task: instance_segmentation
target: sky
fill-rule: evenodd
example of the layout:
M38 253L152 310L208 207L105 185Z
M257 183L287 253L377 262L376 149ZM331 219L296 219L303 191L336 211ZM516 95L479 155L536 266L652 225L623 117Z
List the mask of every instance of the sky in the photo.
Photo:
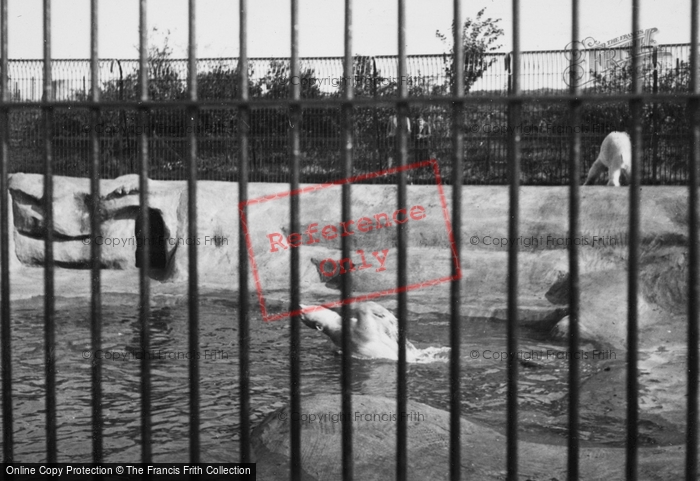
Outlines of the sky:
M300 0L300 53L301 57L322 56L342 56L344 49L344 2L340 0ZM394 55L398 53L397 0L355 0L353 8L353 53L361 55ZM521 50L563 50L570 41L571 16L570 3L564 0L527 0L521 2ZM248 0L249 57L288 57L290 53L290 8L288 0ZM229 0L198 0L197 5L197 41L198 57L236 57L238 53L238 2ZM138 0L100 0L99 5L99 54L101 58L138 58ZM435 36L437 30L449 34L452 21L452 0L407 0L407 54L440 54L450 49ZM52 0L52 58L89 58L89 0ZM42 0L9 0L9 56L13 59L38 59L43 57ZM581 2L581 39L590 37L602 43L631 31L631 0L587 0ZM661 44L690 42L690 0L641 0L641 29L657 28L656 41ZM148 6L149 42L162 45L166 37L175 57L186 57L188 0L150 0ZM510 0L483 0L479 2L465 1L462 8L464 17L474 17L479 9L486 8L485 17L501 18L501 26L505 31L500 52L512 49L512 18Z

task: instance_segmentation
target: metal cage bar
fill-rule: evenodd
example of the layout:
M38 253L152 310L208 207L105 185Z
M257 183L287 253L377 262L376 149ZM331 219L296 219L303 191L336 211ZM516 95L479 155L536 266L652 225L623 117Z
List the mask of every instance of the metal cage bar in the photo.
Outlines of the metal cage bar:
M99 209L100 189L100 148L97 130L100 117L100 110L96 108L90 112L90 190L91 194L90 213L90 230L93 241L100 234L100 213ZM91 246L91 345L93 353L100 352L102 335L101 286L101 247L99 243L92 241ZM103 461L102 382L102 356L93 356L91 376L92 394L92 438L93 462L98 463ZM98 42L98 0L91 0L91 67L90 72L91 78L90 99L97 104L100 96Z
M150 231L148 192L148 137L146 127L149 113L146 107L139 111L139 116L142 127L138 140L139 144L140 171L139 176L139 196L140 214L137 223L140 228L141 241L139 280L140 278L140 347L143 354L141 362L141 413L142 463L150 463L152 458L151 433L152 429L151 410L151 383L150 356L144 355L150 351L150 333L149 329L150 301L150 283L149 279L150 255L150 245L147 241ZM139 0L139 96L142 101L147 101L149 96L147 25L147 0Z
M576 63L580 54L579 45L580 32L579 23L580 7L579 0L572 0L572 44L570 67L570 87L571 101L569 107L570 111L571 125L575 127L572 133L570 141L569 164L569 237L576 240L580 234L580 208L581 150L581 131L575 128L581 125L581 103L576 99L580 92L579 79ZM579 380L580 363L578 355L569 356L569 389L568 422L569 426L568 441L567 473L569 481L575 481L579 479ZM579 348L579 269L580 247L575 241L569 244L569 353L577 353Z
M215 110L247 107L253 110L261 110L287 108L292 104L299 104L303 109L312 108L335 109L347 104L357 107L373 107L390 108L396 106L397 100L388 97L378 98L356 97L350 100L339 98L303 98L297 102L290 99L257 99L253 101L242 101L238 99L207 100L203 99L193 102L188 100L156 101L152 100L138 101L127 100L121 101L101 101L99 105L100 109L118 108L129 110L152 109L176 110L194 106ZM624 101L661 102L681 101L695 99L700 99L700 94L688 92L670 93L647 93L599 94L583 93L577 97L580 102L607 104ZM419 106L436 105L449 106L458 101L466 105L482 104L507 104L514 101L512 97L496 94L456 97L451 95L437 96L409 97L401 101L409 106ZM6 102L7 108L14 110L27 110L50 107L59 108L80 108L89 109L97 106L91 101L77 101L55 100L54 101ZM516 97L520 103L542 102L542 97L531 93L522 93ZM571 98L569 93L546 96L547 103L568 103Z
M396 477L397 481L406 479L407 473L407 418L399 414L407 412L407 369L406 346L408 325L407 320L407 293L405 288L408 284L407 279L407 230L405 223L397 226L397 249L398 265L397 274L398 304L397 308L398 328L397 397L397 463L397 470ZM398 0L398 72L399 84L397 110L397 117L398 127L397 131L398 167L402 169L397 174L397 209L405 211L407 202L406 177L406 172L404 168L408 162L408 106L404 101L408 96L408 86L405 80L407 73L406 42L406 0Z
M517 361L518 337L518 246L515 242L508 245L508 260L507 349L508 354L507 387L507 478L513 480L518 479L518 365ZM510 239L517 239L519 228L519 193L520 171L520 132L514 128L508 138L509 194L509 221L508 234ZM520 0L512 0L513 28L513 44L510 87L508 109L508 121L511 127L520 125L521 119L520 80Z
M197 200L197 144L196 131L198 112L196 105L187 109L188 133L188 235L190 240L188 248L188 273L189 341L189 352L194 353L199 352L199 303L197 242L193 242L198 237ZM189 363L190 417L190 461L197 464L200 458L199 367L199 356L191 356ZM196 38L196 0L189 0L188 9L189 16L188 27L188 99L196 104L197 98L197 61Z
M341 276L341 314L342 318L341 325L342 332L341 341L342 346L341 407L343 417L342 434L342 442L343 456L342 460L343 474L343 481L351 481L354 477L354 463L352 405L352 354L350 333L351 329L351 317L350 304L346 301L352 297L353 287L352 275L349 271L346 275ZM349 103L353 98L353 84L347 80L344 84L343 97L344 102L341 106L341 157L343 176L346 180L353 176L353 137L352 108ZM343 66L345 79L351 79L353 70L352 41L352 0L345 0L344 62ZM352 218L351 193L351 184L347 182L341 186L341 223ZM350 258L351 243L349 237L341 237L341 259Z
M461 477L461 400L460 377L460 347L461 343L460 314L461 293L460 289L461 275L461 235L463 159L464 152L462 127L463 117L463 105L460 101L452 104L452 123L451 130L453 151L452 156L452 233L456 250L453 254L457 257L452 262L452 279L450 289L450 344L451 348L450 357L450 473L451 481L459 481ZM453 0L453 23L455 27L453 33L454 54L453 59L453 72L464 72L464 50L461 24L462 20L461 0ZM459 98L464 96L464 77L460 74L454 77L452 95Z
M54 278L53 227L53 145L52 141L53 113L53 107L47 106L42 110L44 145L44 207L45 253L44 278L45 282L44 303L45 315L44 319L45 341L46 407L47 463L57 462L56 402L55 355L55 315ZM50 100L52 96L51 67L51 0L44 0L43 24L44 36L44 71L43 94L44 100Z
M239 182L238 186L239 200L239 223L238 227L239 257L239 317L238 321L239 341L239 367L240 431L240 462L247 463L251 461L250 442L250 362L249 295L248 280L249 268L244 225L247 218L248 180L248 166L249 94L248 84L247 27L247 0L239 0L239 99L241 103L239 107L238 135L239 145Z
M642 104L639 100L631 100L630 104L632 139L632 168L630 188L629 248L628 267L628 314L627 337L627 427L626 454L626 479L633 481L637 479L638 452L637 440L638 436L638 381L637 377L638 351L638 312L639 248L640 234L639 230L640 214L640 189L642 158L642 130L641 126ZM632 74L632 93L639 94L642 90L642 82L638 73L640 65L639 50L640 40L638 36L633 35ZM639 28L639 0L632 0L632 31L636 32Z
M700 220L698 216L700 177L700 103L696 98L689 102L691 129L691 149L689 161L689 191L688 222L689 235L688 278L688 348L686 445L686 481L695 480L698 476L698 372L700 362L698 352L699 338L698 317L700 313L700 256L698 249ZM700 75L698 71L700 50L698 43L700 39L699 12L698 0L692 0L691 7L690 91L695 94L700 93Z
M291 413L299 413L301 409L300 397L301 393L300 356L300 327L301 321L300 314L290 316L290 383ZM299 41L299 0L291 0L291 47L290 70L290 96L293 101L298 101L301 97L301 83L293 80L300 78ZM301 110L298 104L291 104L290 109L290 148L291 172L290 191L299 192L300 138ZM291 480L296 481L301 481L301 421L299 417L293 415L290 421L290 444L291 454L290 458ZM291 312L298 312L300 301L300 256L299 249L292 249L290 260L291 264L290 269L290 308ZM300 232L300 194L290 196L290 232Z
M2 374L3 460L7 463L12 462L14 446L13 437L12 374L11 326L9 258L9 238L10 234L9 215L8 182L9 158L8 154L9 136L9 120L8 109L3 105L0 111L0 282L1 295L0 300L0 335L2 347ZM0 5L0 98L4 104L9 99L8 84L8 0L1 0Z

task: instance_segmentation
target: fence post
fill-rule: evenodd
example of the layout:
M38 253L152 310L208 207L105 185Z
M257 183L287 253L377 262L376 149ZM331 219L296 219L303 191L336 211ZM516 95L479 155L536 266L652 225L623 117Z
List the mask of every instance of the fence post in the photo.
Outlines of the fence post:
M136 159L136 155L131 155L131 145L128 127L126 110L122 109L120 113L120 119L121 127L118 133L117 147L118 151L118 157L121 163L125 158L124 153L126 149L127 154L131 160L131 165L130 172L132 173L136 172L136 167L135 163ZM119 71L118 96L120 102L124 101L124 86L123 71L121 63L118 58L116 61ZM124 136L126 136L126 143L124 140Z
M377 169L382 170L383 150L380 146L379 121L378 109L375 102L373 109L373 120L375 136L375 150L377 157ZM373 99L376 102L378 98L377 84L378 74L375 57L371 57L372 67L372 84L371 88ZM375 183L378 183L380 179L376 178Z
M505 69L507 73L507 94L510 94L512 90L512 81L511 60L512 52L508 52L504 58L505 64Z
M505 57L505 69L507 73L507 95L511 95L512 91L512 85L513 79L512 70L512 52L508 52ZM490 133L487 135L491 135Z

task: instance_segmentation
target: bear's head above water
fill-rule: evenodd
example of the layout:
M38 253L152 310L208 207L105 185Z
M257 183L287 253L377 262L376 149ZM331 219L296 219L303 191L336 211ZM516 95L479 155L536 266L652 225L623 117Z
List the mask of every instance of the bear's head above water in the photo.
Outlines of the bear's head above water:
M352 353L364 357L398 360L398 320L392 313L377 303L370 301L357 304L353 311L353 315L349 321ZM342 319L340 315L333 311L320 306L312 306L300 305L302 309L301 320L309 327L320 331L327 335L337 347L342 347ZM417 349L407 340L406 345L407 360L411 362L415 360Z

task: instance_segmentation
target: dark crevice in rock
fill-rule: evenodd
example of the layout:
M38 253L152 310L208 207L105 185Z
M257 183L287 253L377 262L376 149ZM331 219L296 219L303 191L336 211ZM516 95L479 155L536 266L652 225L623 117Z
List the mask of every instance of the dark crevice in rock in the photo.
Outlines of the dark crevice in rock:
M92 237L88 234L81 235L75 236L69 236L53 231L53 242L62 242L81 241ZM29 232L22 230L17 229L20 234L26 237L34 239L43 241L45 238L45 229L40 232Z
M149 208L148 211L148 227L149 231L146 233L141 232L141 214L136 218L135 229L135 234L137 245L135 256L135 265L138 269L143 267L141 262L142 252L146 243L148 246L149 262L148 269L165 270L167 266L167 250L166 245L167 241L166 228L163 218L159 211Z

